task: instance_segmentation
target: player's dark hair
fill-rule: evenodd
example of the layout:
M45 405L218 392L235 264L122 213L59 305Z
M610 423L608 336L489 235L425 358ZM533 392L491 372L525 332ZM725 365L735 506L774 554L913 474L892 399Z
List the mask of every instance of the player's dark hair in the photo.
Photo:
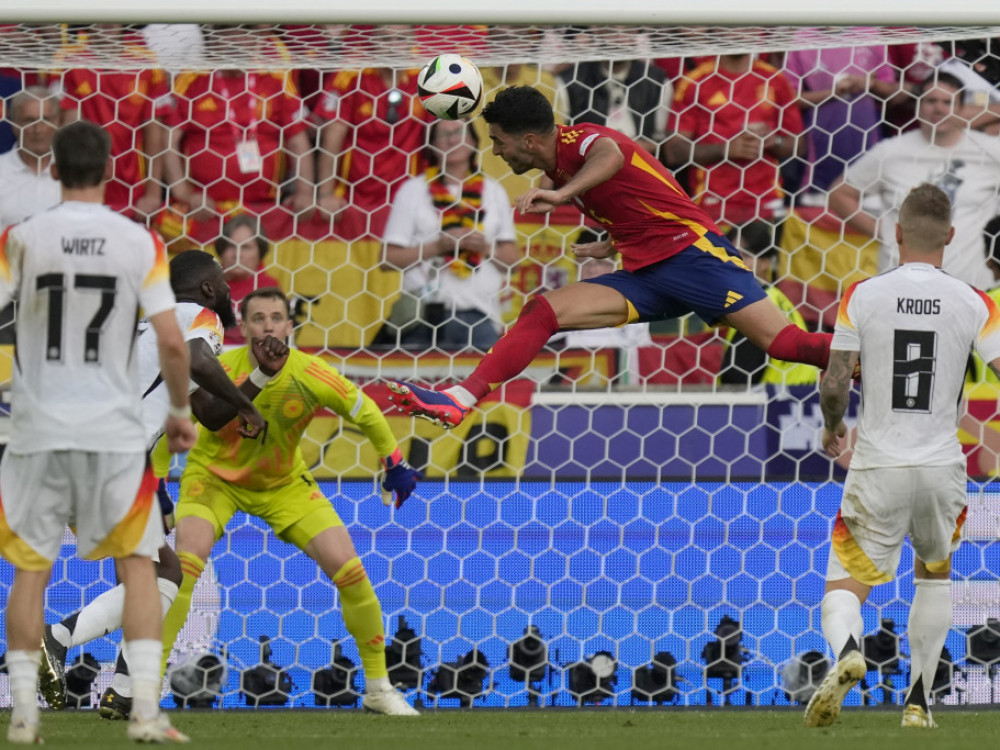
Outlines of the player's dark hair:
M492 102L488 103L482 111L482 117L489 124L498 125L505 133L516 135L528 133L547 134L556 126L552 106L542 93L529 86L513 86L500 91Z
M996 263L1000 263L1000 214L990 219L986 224L983 230L983 236L987 261L992 261Z
M176 255L169 264L171 286L176 296L196 291L212 274L219 271L221 267L215 257L209 253L198 250L187 250Z
M251 230L258 249L261 261L263 261L270 249L270 245L265 237L260 233L259 219L247 214L239 214L226 222L223 227L221 235L215 240L214 247L216 255L221 260L223 254L230 248L236 246L231 237L237 230L244 227ZM250 269L255 271L258 269Z
M431 125L428 131L428 144L424 151L424 157L426 162L429 166L441 168L440 152L433 146L434 138L436 137L438 128L442 120L436 120ZM474 174L479 170L477 158L480 144L478 135L470 123L465 121L466 133L472 140L474 147L469 158L469 173Z
M964 87L964 83L956 75L943 71L934 70L919 84L917 91L918 95L923 95L929 89L937 85L944 84L960 92Z
M55 163L58 168L60 182L64 187L72 189L99 186L103 180L111 149L111 139L107 132L99 126L85 120L79 120L59 128L53 137L52 148Z
M290 319L292 318L292 312L290 302L286 294L279 287L263 287L252 291L247 294L240 303L240 315L241 319L245 320L249 303L255 299L276 299L280 300L284 303L287 314Z

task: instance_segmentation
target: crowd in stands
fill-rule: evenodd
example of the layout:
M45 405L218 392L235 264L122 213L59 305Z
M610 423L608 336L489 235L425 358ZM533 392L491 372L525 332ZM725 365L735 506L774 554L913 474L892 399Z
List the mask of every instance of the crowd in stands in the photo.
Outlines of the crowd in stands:
M0 229L59 202L59 188L48 172L52 134L58 125L80 117L103 125L112 136L114 165L106 195L108 205L161 233L172 252L215 248L237 301L257 286L295 286L295 269L268 266L282 242L374 243L380 250L346 284L370 285L376 273L398 279L358 345L489 349L507 322L501 305L515 269L532 254L533 232L516 226L510 202L540 177L514 174L491 152L484 122L437 122L419 105L415 70L351 66L357 53L377 44L416 44L408 27L249 27L146 26L58 27L62 40L53 70L0 69L0 92L5 102L0 157ZM946 253L945 270L985 291L998 285L981 236L1000 209L1000 56L991 55L990 40L885 45L873 28L869 45L839 48L810 46L810 29L800 30L801 49L772 55L731 54L671 59L575 59L559 66L518 62L483 69L486 101L507 85L532 85L547 95L561 123L595 122L623 131L673 169L694 198L759 268L768 266L760 280L800 326L831 329L836 299L848 283L894 264L894 218L900 199L919 181L936 183L952 197L958 235ZM256 67L167 72L155 66L159 55L181 53L194 62L215 44L242 51ZM337 70L281 69L286 46L336 50L343 65ZM590 30L574 29L546 42L579 50ZM770 382L762 362L756 376L720 374L720 382ZM726 369L747 358L740 343L729 337ZM616 32L633 41L635 29L604 29L604 44L613 47ZM0 24L0 33L30 38L31 27ZM549 220L585 229L580 216L558 214ZM95 65L111 50L122 63L111 70ZM510 31L497 26L465 30L473 37ZM567 231L563 248L568 260L574 234ZM239 331L229 331L226 342L238 343Z

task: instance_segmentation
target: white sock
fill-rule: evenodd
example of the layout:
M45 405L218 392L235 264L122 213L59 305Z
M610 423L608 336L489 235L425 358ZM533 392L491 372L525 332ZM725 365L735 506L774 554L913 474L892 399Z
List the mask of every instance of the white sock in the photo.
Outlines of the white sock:
M82 645L116 630L122 627L125 591L124 586L121 584L103 593L83 608L78 614L71 635L69 647ZM54 625L53 632L55 636L56 627Z
M165 619L168 612L171 606L178 594L179 586L171 581L164 578L157 577L157 585L160 595L163 618Z
M6 655L6 666L9 676L9 682L13 703L13 710L12 721L24 720L30 723L37 724L39 720L39 709L37 699L37 688L38 674L41 657L41 651L9 650Z
M393 689L388 677L384 677L380 678L374 678L366 681L366 692L370 693L387 691Z
M833 650L834 655L837 659L852 636L860 648L862 642L863 622L861 615L861 602L855 594L847 590L841 589L835 589L825 594L821 606L821 623L823 634Z
M132 684L130 675L116 671L113 676L111 681L110 686L119 695L124 698L132 698Z
M463 406L469 408L474 407L477 402L477 400L468 390L461 386L453 386L446 389L444 392L450 395Z
M133 695L133 714L143 719L150 719L158 714L162 683L160 674L162 651L161 641L152 639L137 639L124 642L124 651L129 668Z
M925 579L915 579L915 592L909 615L907 635L911 654L911 687L922 675L924 698L926 705L930 706L931 690L943 647L952 621L952 604L949 580Z

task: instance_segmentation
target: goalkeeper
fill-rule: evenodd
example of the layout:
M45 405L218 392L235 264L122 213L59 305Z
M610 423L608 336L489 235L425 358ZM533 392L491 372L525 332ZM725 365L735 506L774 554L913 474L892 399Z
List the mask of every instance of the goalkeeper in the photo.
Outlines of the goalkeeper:
M327 407L362 430L382 457L384 490L394 493L397 507L412 494L421 475L404 462L386 419L374 402L321 358L291 349L286 357L262 364L276 375L269 377L262 372L249 345L223 353L219 359L235 383L248 381L260 391L253 399L270 426L266 442L242 440L233 422L217 432L203 430L189 455L181 481L177 518L176 548L183 573L180 591L163 624L164 662L190 611L192 593L212 548L237 509L264 519L281 539L298 547L315 560L337 587L345 624L357 643L366 677L365 708L381 714L411 716L418 714L392 686L387 676L382 610L347 529L310 474L298 445L316 411ZM252 292L241 302L242 331L248 343L269 335L285 341L293 332L288 300L278 288L262 288ZM216 402L217 409L232 410L227 404Z

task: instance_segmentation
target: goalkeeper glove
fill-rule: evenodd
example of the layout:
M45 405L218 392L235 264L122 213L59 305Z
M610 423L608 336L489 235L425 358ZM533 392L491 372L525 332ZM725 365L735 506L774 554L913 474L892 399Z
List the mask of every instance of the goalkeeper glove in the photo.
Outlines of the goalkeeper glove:
M403 458L398 446L392 454L381 459L384 471L381 483L384 505L393 505L393 494L395 498L394 506L399 509L404 501L415 491L418 480L424 478L422 474L408 465Z

